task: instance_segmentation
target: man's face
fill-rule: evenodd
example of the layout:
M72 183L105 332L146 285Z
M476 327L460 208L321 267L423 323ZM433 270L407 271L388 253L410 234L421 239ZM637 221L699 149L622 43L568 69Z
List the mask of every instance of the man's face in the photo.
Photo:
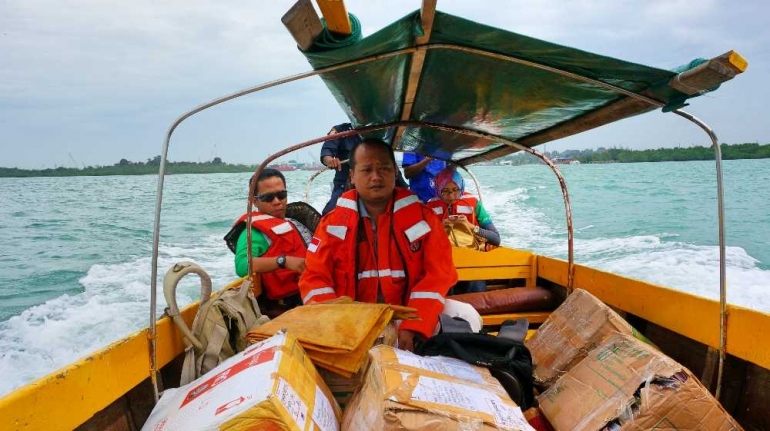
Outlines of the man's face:
M395 173L395 167L387 149L376 145L362 145L357 148L355 155L355 167L351 172L351 180L364 203L380 203L387 202L392 195L395 185L396 174Z
M256 205L259 212L283 219L286 214L286 206L287 202L286 189L285 185L279 177L271 177L257 182L257 194ZM284 196L281 199L277 194Z

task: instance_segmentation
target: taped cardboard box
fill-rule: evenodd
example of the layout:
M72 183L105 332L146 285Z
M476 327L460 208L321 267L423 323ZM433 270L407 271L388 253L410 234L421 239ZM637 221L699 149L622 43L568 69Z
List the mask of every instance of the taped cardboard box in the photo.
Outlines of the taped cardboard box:
M485 369L472 366L456 359L439 357L422 357L386 346L378 346L370 350L370 363L362 388L355 395L346 409L342 427L343 431L369 430L374 431L418 431L441 430L450 431L468 429L488 431L502 429L508 430L535 431L525 419L521 410L507 395L502 387Z
M549 317L526 343L532 356L535 382L539 385L547 387L554 383L557 379L579 362L609 334L616 332L627 334L631 334L635 331L626 321L610 308L585 290L575 289L572 293Z
M688 370L652 347L628 335L616 333L608 338L539 397L540 409L556 431L595 431L602 430L623 431L657 429L720 431L741 430L739 426Z
M228 359L205 375L185 386L166 390L142 429L150 431L202 430L338 431L341 415L339 407L300 344L290 333L279 332L275 336L250 346L242 352Z
M361 387L370 356L367 355L366 359L360 370L350 377L344 377L320 367L317 368L319 373L342 409L344 410L355 392ZM380 335L375 341L375 345L380 345L395 346L397 338L397 331L395 323L391 322L386 327Z

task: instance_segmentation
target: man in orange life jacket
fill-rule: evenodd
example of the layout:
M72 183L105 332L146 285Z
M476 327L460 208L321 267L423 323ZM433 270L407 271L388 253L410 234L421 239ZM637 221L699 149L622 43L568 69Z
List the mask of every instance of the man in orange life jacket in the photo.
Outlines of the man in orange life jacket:
M410 190L395 186L397 165L391 148L386 143L376 140L365 140L354 146L350 154L351 181L355 188L343 193L334 209L321 220L308 247L305 270L300 280L300 293L305 304L330 300L346 295L358 301L398 304L416 308L420 319L403 321L398 332L399 348L413 351L415 342L432 335L444 306L446 292L458 280L452 259L451 248L440 221Z
M260 298L260 304L269 308L291 308L301 304L298 288L299 277L305 268L306 245L311 236L310 231L298 222L286 218L287 191L283 173L270 168L263 170L257 180L254 195L257 212L252 212L252 262L253 272L261 274L264 297ZM242 277L248 274L248 254L246 224L248 215L244 214L236 220L232 229L225 237L228 246L235 254L236 273ZM281 307L271 307L267 305L277 305Z

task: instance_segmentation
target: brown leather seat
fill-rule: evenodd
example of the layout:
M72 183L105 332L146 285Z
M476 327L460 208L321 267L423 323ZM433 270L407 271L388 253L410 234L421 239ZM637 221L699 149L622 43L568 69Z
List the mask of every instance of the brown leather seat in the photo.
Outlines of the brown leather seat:
M552 310L556 308L557 304L556 297L547 289L540 287L534 287L530 288L512 288L483 292L454 295L449 298L470 304L482 315L536 311Z

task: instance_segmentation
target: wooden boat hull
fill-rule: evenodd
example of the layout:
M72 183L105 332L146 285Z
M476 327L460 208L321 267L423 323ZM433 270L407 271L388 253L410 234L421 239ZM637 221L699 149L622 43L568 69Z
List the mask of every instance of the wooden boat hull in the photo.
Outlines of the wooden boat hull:
M149 329L143 329L70 365L13 392L0 400L0 422L8 430L139 430L154 406L153 392L149 377ZM575 269L575 287L583 288L617 310L636 328L664 352L688 368L713 390L716 383L714 356L719 343L719 304L715 301L576 264ZM729 304L728 353L722 392L722 405L748 430L770 430L770 346L764 341L770 339L770 315ZM464 262L459 271L462 279L520 279L536 281L538 285L566 294L567 263L561 260L505 248L496 253L496 260L481 252L455 254L455 260ZM184 350L183 339L169 318L164 317L157 322L158 344L157 358L164 387L177 387ZM189 324L197 311L197 303L189 306L181 313Z

